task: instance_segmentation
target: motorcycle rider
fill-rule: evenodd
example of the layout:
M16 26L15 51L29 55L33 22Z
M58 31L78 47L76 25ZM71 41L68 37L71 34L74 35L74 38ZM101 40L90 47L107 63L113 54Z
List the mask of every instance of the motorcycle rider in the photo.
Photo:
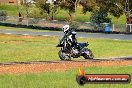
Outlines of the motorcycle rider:
M62 29L65 35L63 37L60 41L60 44L57 46L61 46L62 45L63 46L66 38L67 40L67 41L69 45L68 47L67 45L67 48L71 48L75 46L76 46L77 42L76 36L75 38L76 32L72 29L70 29L69 25L65 25L65 27L64 25Z
M64 33L64 35L61 40L60 40L58 45L57 46L57 47L61 47L61 49L58 53L61 60L68 60L69 59L70 61L71 57L76 58L80 57L81 56L82 56L86 59L93 59L93 55L91 50L85 47L89 46L88 45L88 43L78 43L76 37L76 32L72 29L68 26L70 25L65 25L65 27L64 25L62 29Z

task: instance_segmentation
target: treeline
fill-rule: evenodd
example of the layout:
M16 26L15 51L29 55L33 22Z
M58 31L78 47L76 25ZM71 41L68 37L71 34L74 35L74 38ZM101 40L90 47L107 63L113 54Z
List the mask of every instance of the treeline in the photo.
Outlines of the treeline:
M132 2L129 0L52 0L52 3L51 1L50 3L51 0L35 0L35 5L40 9L42 13L46 13L47 15L47 19L52 19L52 20L54 19L54 15L55 15L59 7L60 10L60 8L68 11L69 17L70 15L69 21L73 21L75 17L75 13L77 9L78 6L81 6L82 7L82 11L85 15L87 11L92 13L91 17L91 21L99 23L107 22L111 22L111 20L112 19L108 18L108 14L114 15L113 16L118 18L122 15L125 14L126 16L130 16L132 8Z

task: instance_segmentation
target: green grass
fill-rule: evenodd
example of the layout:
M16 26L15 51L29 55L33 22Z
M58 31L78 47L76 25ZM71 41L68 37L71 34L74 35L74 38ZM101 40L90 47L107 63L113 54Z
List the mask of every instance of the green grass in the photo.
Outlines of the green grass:
M4 4L0 4L0 10L4 10L7 11L7 15L11 15L14 16L18 15L17 6L15 5Z
M53 37L42 37L28 38L20 37L22 38L15 36L14 37L8 36L7 38L3 37L4 38L0 38L1 44L0 49L1 49L0 53L1 61L24 61L39 60L53 60L54 56L56 59L57 55L57 49L54 44L57 40L57 38ZM52 51L49 50L54 50ZM51 54L52 52L52 56Z
M56 47L56 46L58 43L60 38L58 37L45 37L37 36L29 37L14 35L2 35L1 33L0 38L0 62L5 62L22 61L28 61L51 60L59 60L58 54L59 48ZM95 58L103 58L125 56L132 56L132 41L118 40L105 39L101 39L83 38L79 38L78 41L81 42L89 42L89 47L93 52L95 56ZM77 59L83 59L81 58L83 57L79 58Z
M47 32L45 31L50 32L50 30L44 30L34 29L22 28L10 27L0 26L0 30L12 30L21 31L25 31L38 32Z
M131 88L132 84L132 82L129 84L87 84L83 86L78 85L76 81L76 76L78 73L78 69L73 69L68 71L62 72L54 72L38 73L34 73L18 74L0 74L0 88ZM87 74L128 74L132 75L132 69L131 71L132 66L120 67L116 67L112 66L114 67L89 67L85 68Z
M90 41L90 45L91 43L90 47L93 51L95 53L95 57L100 57L101 59L101 57L105 58L110 57L115 57L119 56L117 57L122 56L132 56L132 45L131 47L132 41L126 41L118 40L104 39L91 39L91 41L89 40L87 41Z
M0 10L12 11L16 12L17 10L17 9L16 5L3 4L0 4Z

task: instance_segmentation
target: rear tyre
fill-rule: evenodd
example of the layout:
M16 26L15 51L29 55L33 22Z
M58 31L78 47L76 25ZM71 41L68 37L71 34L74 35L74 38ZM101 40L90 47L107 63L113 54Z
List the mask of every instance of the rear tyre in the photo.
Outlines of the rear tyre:
M94 56L91 50L90 49L86 49L90 52L87 54L83 54L83 57L86 59L93 59L94 57Z
M58 52L58 54L60 59L63 60L71 60L71 58L69 54L67 54L61 50Z

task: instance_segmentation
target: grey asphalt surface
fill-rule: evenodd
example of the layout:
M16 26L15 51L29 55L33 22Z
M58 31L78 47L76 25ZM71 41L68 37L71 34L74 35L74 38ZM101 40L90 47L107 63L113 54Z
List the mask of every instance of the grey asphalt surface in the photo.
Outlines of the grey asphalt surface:
M77 32L77 37L78 37L82 38L80 37L85 38L104 38L108 39L121 40L132 40L132 34L112 34L98 33L87 33ZM42 32L38 32L26 31L22 31L18 30L20 31L14 30L1 30L0 28L0 33L3 34L8 34L21 35L25 35L40 36L59 36L61 37L65 34L61 31L56 31Z

